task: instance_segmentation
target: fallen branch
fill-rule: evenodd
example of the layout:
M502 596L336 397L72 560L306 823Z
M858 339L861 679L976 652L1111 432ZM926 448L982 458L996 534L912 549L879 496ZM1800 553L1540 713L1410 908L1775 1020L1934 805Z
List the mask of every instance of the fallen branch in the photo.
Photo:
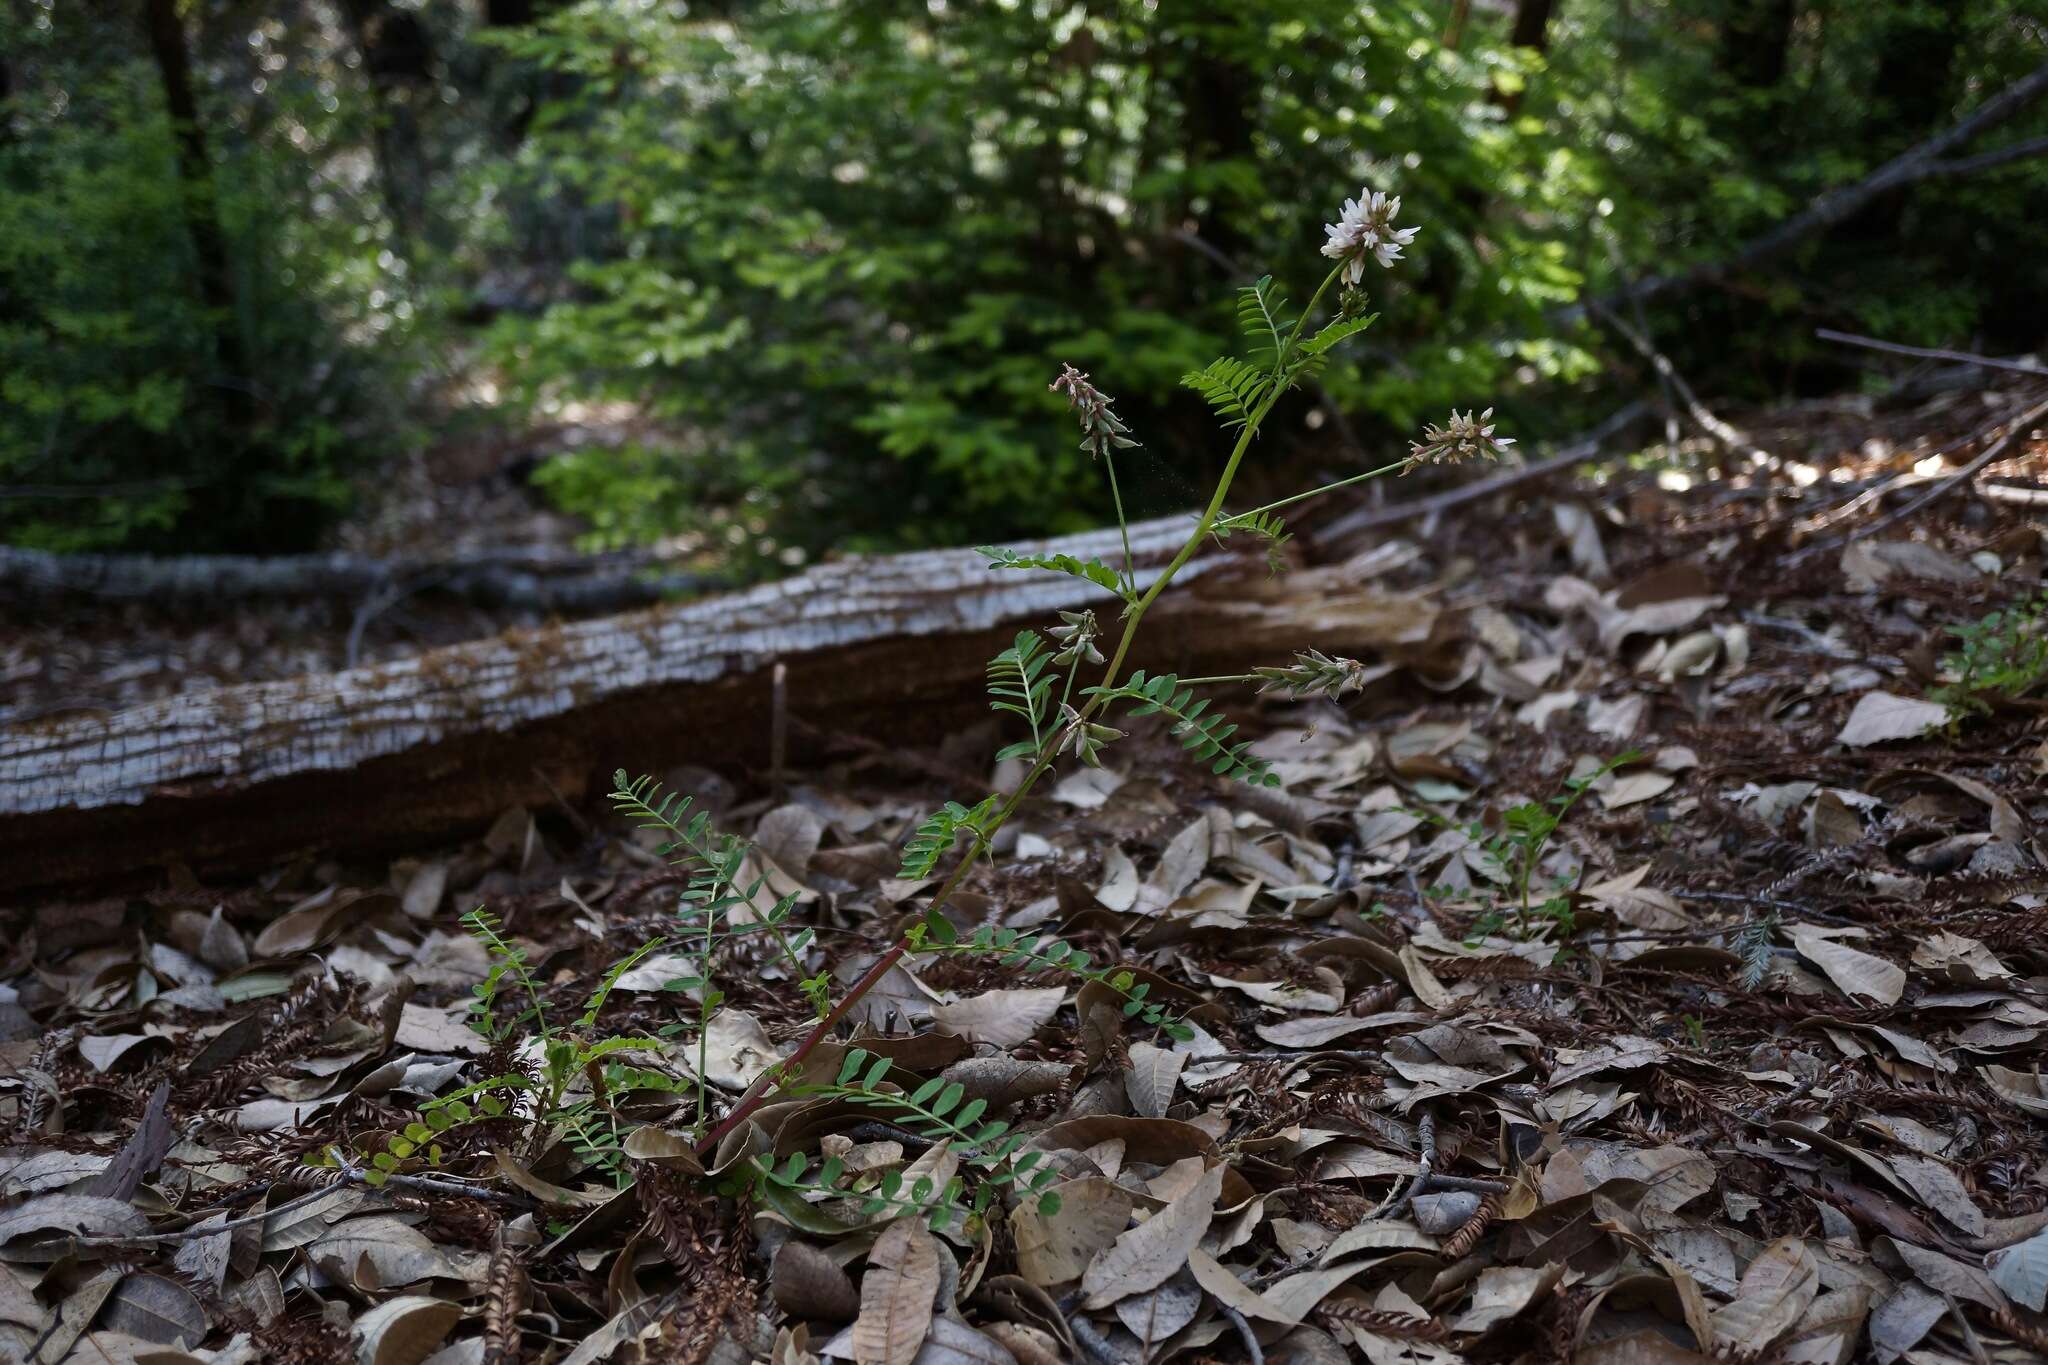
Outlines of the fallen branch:
M1861 180L1823 192L1803 211L1769 229L1724 260L1703 264L1686 271L1634 282L1601 297L1565 307L1550 316L1561 325L1580 321L1594 308L1682 293L1722 280L1778 256L1807 237L1848 220L1885 194L1925 179L1964 175L2048 153L2048 138L2033 139L1971 157L1949 160L1947 154L1985 131L2009 119L2048 92L2048 62L1985 101L1957 123L1880 166Z
M1691 420L1726 451L1750 454L1762 454L1744 433L1719 417L1707 407L1676 367L1653 343L1645 332L1629 325L1605 305L1595 301L1587 306L1612 326L1642 356L1650 363L1659 377L1678 396Z
M2030 357L2023 362L1946 349L1911 346L1825 328L1816 329L1815 336L1819 339L1908 357L1954 361L1974 366L2037 376L2048 374L2048 369Z
M2042 400L2011 420L2002 435L1990 443L1965 466L1940 480L1933 488L1894 511L1862 525L1846 535L1804 547L1787 557L1787 564L1797 564L1822 553L1841 548L1870 536L1908 519L1956 490L1992 461L2035 422L2048 413L2048 400Z

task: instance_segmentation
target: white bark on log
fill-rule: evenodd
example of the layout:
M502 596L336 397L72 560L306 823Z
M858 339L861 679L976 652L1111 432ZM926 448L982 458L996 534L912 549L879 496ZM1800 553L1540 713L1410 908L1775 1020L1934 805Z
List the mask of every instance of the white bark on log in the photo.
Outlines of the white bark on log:
M483 823L513 803L543 804L558 792L574 801L619 765L639 772L678 762L757 763L765 756L769 689L759 674L778 661L788 665L790 709L802 720L834 731L933 740L945 722L985 713L977 691L983 664L1019 626L1114 599L1091 583L1049 573L993 570L974 552L950 550L848 560L731 595L466 643L400 662L167 699L109 715L61 716L0 727L0 887L105 878L181 862L196 869L254 865L287 852L419 842ZM1274 578L1237 557L1199 557L1149 615L1139 663L1186 669L1198 661L1275 662L1295 647L1421 649L1430 642L1435 614L1424 604L1367 588L1343 565ZM1139 563L1158 565L1182 542L1190 522L1177 516L1131 528ZM1121 548L1113 530L1030 547L1116 562Z
M454 561L382 559L349 554L290 556L219 556L64 555L0 545L0 589L25 600L70 594L104 599L169 604L288 597L366 597L385 591L437 593L485 605L544 611L614 611L657 602L678 593L703 589L707 580L694 574L640 572L629 556L578 556L549 551L489 551Z

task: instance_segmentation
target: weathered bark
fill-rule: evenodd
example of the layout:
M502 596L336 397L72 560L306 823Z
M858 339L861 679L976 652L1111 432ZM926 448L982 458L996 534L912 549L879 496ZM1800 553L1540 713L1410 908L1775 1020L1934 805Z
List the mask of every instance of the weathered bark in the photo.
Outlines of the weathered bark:
M580 799L617 767L652 771L678 762L757 766L765 762L770 732L768 670L784 663L790 711L811 730L923 742L987 712L978 690L985 661L1021 626L1108 597L1079 578L992 570L972 551L940 551L840 562L742 593L446 648L400 663L180 697L105 716L69 716L0 728L0 887L121 879L178 863L202 872L258 866L296 852L412 845L483 826L509 805ZM1279 661L1293 648L1425 650L1436 620L1426 603L1373 590L1344 564L1270 579L1262 564L1221 556L1197 559L1148 617L1137 665L1185 670ZM1184 517L1132 528L1141 562L1160 564L1187 533ZM1120 554L1115 531L1054 541L1048 548L1086 558Z
M67 595L162 604L304 597L364 598L380 592L439 594L484 605L566 613L614 611L650 604L709 586L700 576L671 572L643 573L629 558L567 556L545 552L500 551L447 561L379 559L347 554L292 556L220 556L64 555L0 546L0 601Z

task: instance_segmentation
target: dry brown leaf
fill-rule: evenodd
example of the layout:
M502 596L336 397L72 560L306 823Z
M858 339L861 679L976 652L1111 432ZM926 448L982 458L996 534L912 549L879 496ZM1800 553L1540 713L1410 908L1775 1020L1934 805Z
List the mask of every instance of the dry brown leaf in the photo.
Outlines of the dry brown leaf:
M1030 1038L1056 1015L1065 999L1065 989L1057 987L992 990L970 998L932 1005L930 1015L940 1028L969 1040L1003 1048L1014 1047Z
M1134 1110L1144 1117L1163 1118L1173 1101L1180 1074L1188 1059L1187 1053L1159 1048L1139 1041L1129 1048L1131 1068L1125 1075L1126 1088Z
M1786 930L1798 952L1820 968L1837 987L1851 997L1866 997L1884 1005L1896 1004L1902 996L1907 979L1904 971L1889 961L1847 946L1835 940L1843 931L1802 923L1793 923Z
M463 1314L459 1304L423 1296L402 1296L374 1306L355 1321L352 1332L359 1365L418 1365L440 1345Z
M775 1254L771 1275L772 1294L777 1306L792 1317L850 1322L861 1309L861 1295L844 1269L826 1254L805 1242L787 1241Z
M1197 1284L1224 1305L1248 1317L1292 1325L1299 1322L1300 1318L1271 1303L1208 1254L1197 1248L1189 1253L1189 1267Z
M1092 1177L1060 1183L1052 1188L1059 1198L1058 1213L1042 1214L1029 1200L1011 1214L1020 1274L1035 1286L1052 1286L1080 1278L1096 1255L1110 1247L1129 1225L1134 1200L1131 1192L1107 1179Z
M1745 1270L1734 1301L1714 1312L1715 1349L1753 1358L1763 1353L1799 1321L1818 1295L1821 1274L1814 1257L1801 1239L1788 1235L1763 1250Z
M1183 1267L1158 1286L1132 1294L1117 1301L1113 1310L1121 1323L1137 1339L1143 1360L1151 1358L1158 1347L1190 1323L1201 1309L1203 1301L1201 1289Z
M1861 698L1836 737L1838 743L1859 747L1896 740L1918 738L1947 724L1951 713L1943 704L1876 691L1867 693Z
M1081 1280L1087 1308L1105 1307L1121 1298L1157 1287L1187 1263L1188 1253L1198 1245L1213 1216L1223 1183L1224 1167L1211 1166L1188 1191L1126 1233L1092 1261Z
M854 1358L861 1365L908 1365L916 1358L930 1328L940 1281L938 1246L920 1218L898 1218L885 1229L870 1252L868 1267L862 1279L859 1314L851 1329Z

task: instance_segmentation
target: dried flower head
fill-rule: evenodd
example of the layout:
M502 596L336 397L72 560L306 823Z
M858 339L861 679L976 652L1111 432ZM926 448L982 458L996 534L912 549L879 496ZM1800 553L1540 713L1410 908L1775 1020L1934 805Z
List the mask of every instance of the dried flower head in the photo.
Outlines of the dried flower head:
M1384 676L1386 669L1374 670L1356 659L1326 656L1316 649L1296 653L1294 664L1283 667L1261 667L1253 670L1255 675L1265 680L1262 692L1278 689L1294 697L1328 696L1334 699L1361 688L1375 677Z
M1384 267L1391 267L1402 254L1402 249L1413 241L1420 229L1393 227L1393 220L1399 211L1401 199L1363 188L1359 199L1347 199L1337 222L1325 225L1328 238L1321 254L1345 262L1342 278L1346 284L1357 285L1362 278L1367 257L1371 256Z
M1412 466L1428 463L1455 462L1470 458L1498 459L1515 443L1513 439L1494 436L1493 409L1489 408L1475 415L1471 413L1460 414L1454 409L1446 426L1426 425L1422 441L1412 442L1408 462Z
M1047 633L1063 647L1053 658L1054 665L1063 666L1082 660L1094 664L1105 663L1104 657L1094 643L1101 633L1093 610L1074 612L1061 610L1059 614L1065 625L1050 628Z
M1060 736L1056 752L1072 752L1085 764L1092 767L1100 766L1100 746L1124 737L1124 731L1085 720L1077 709L1063 702L1061 706L1062 722L1065 727Z
M1088 375L1068 364L1049 386L1053 391L1066 393L1071 410L1076 412L1084 437L1081 446L1096 457L1107 456L1112 449L1134 447L1139 444L1127 436L1128 428L1111 410L1112 401L1090 383Z

